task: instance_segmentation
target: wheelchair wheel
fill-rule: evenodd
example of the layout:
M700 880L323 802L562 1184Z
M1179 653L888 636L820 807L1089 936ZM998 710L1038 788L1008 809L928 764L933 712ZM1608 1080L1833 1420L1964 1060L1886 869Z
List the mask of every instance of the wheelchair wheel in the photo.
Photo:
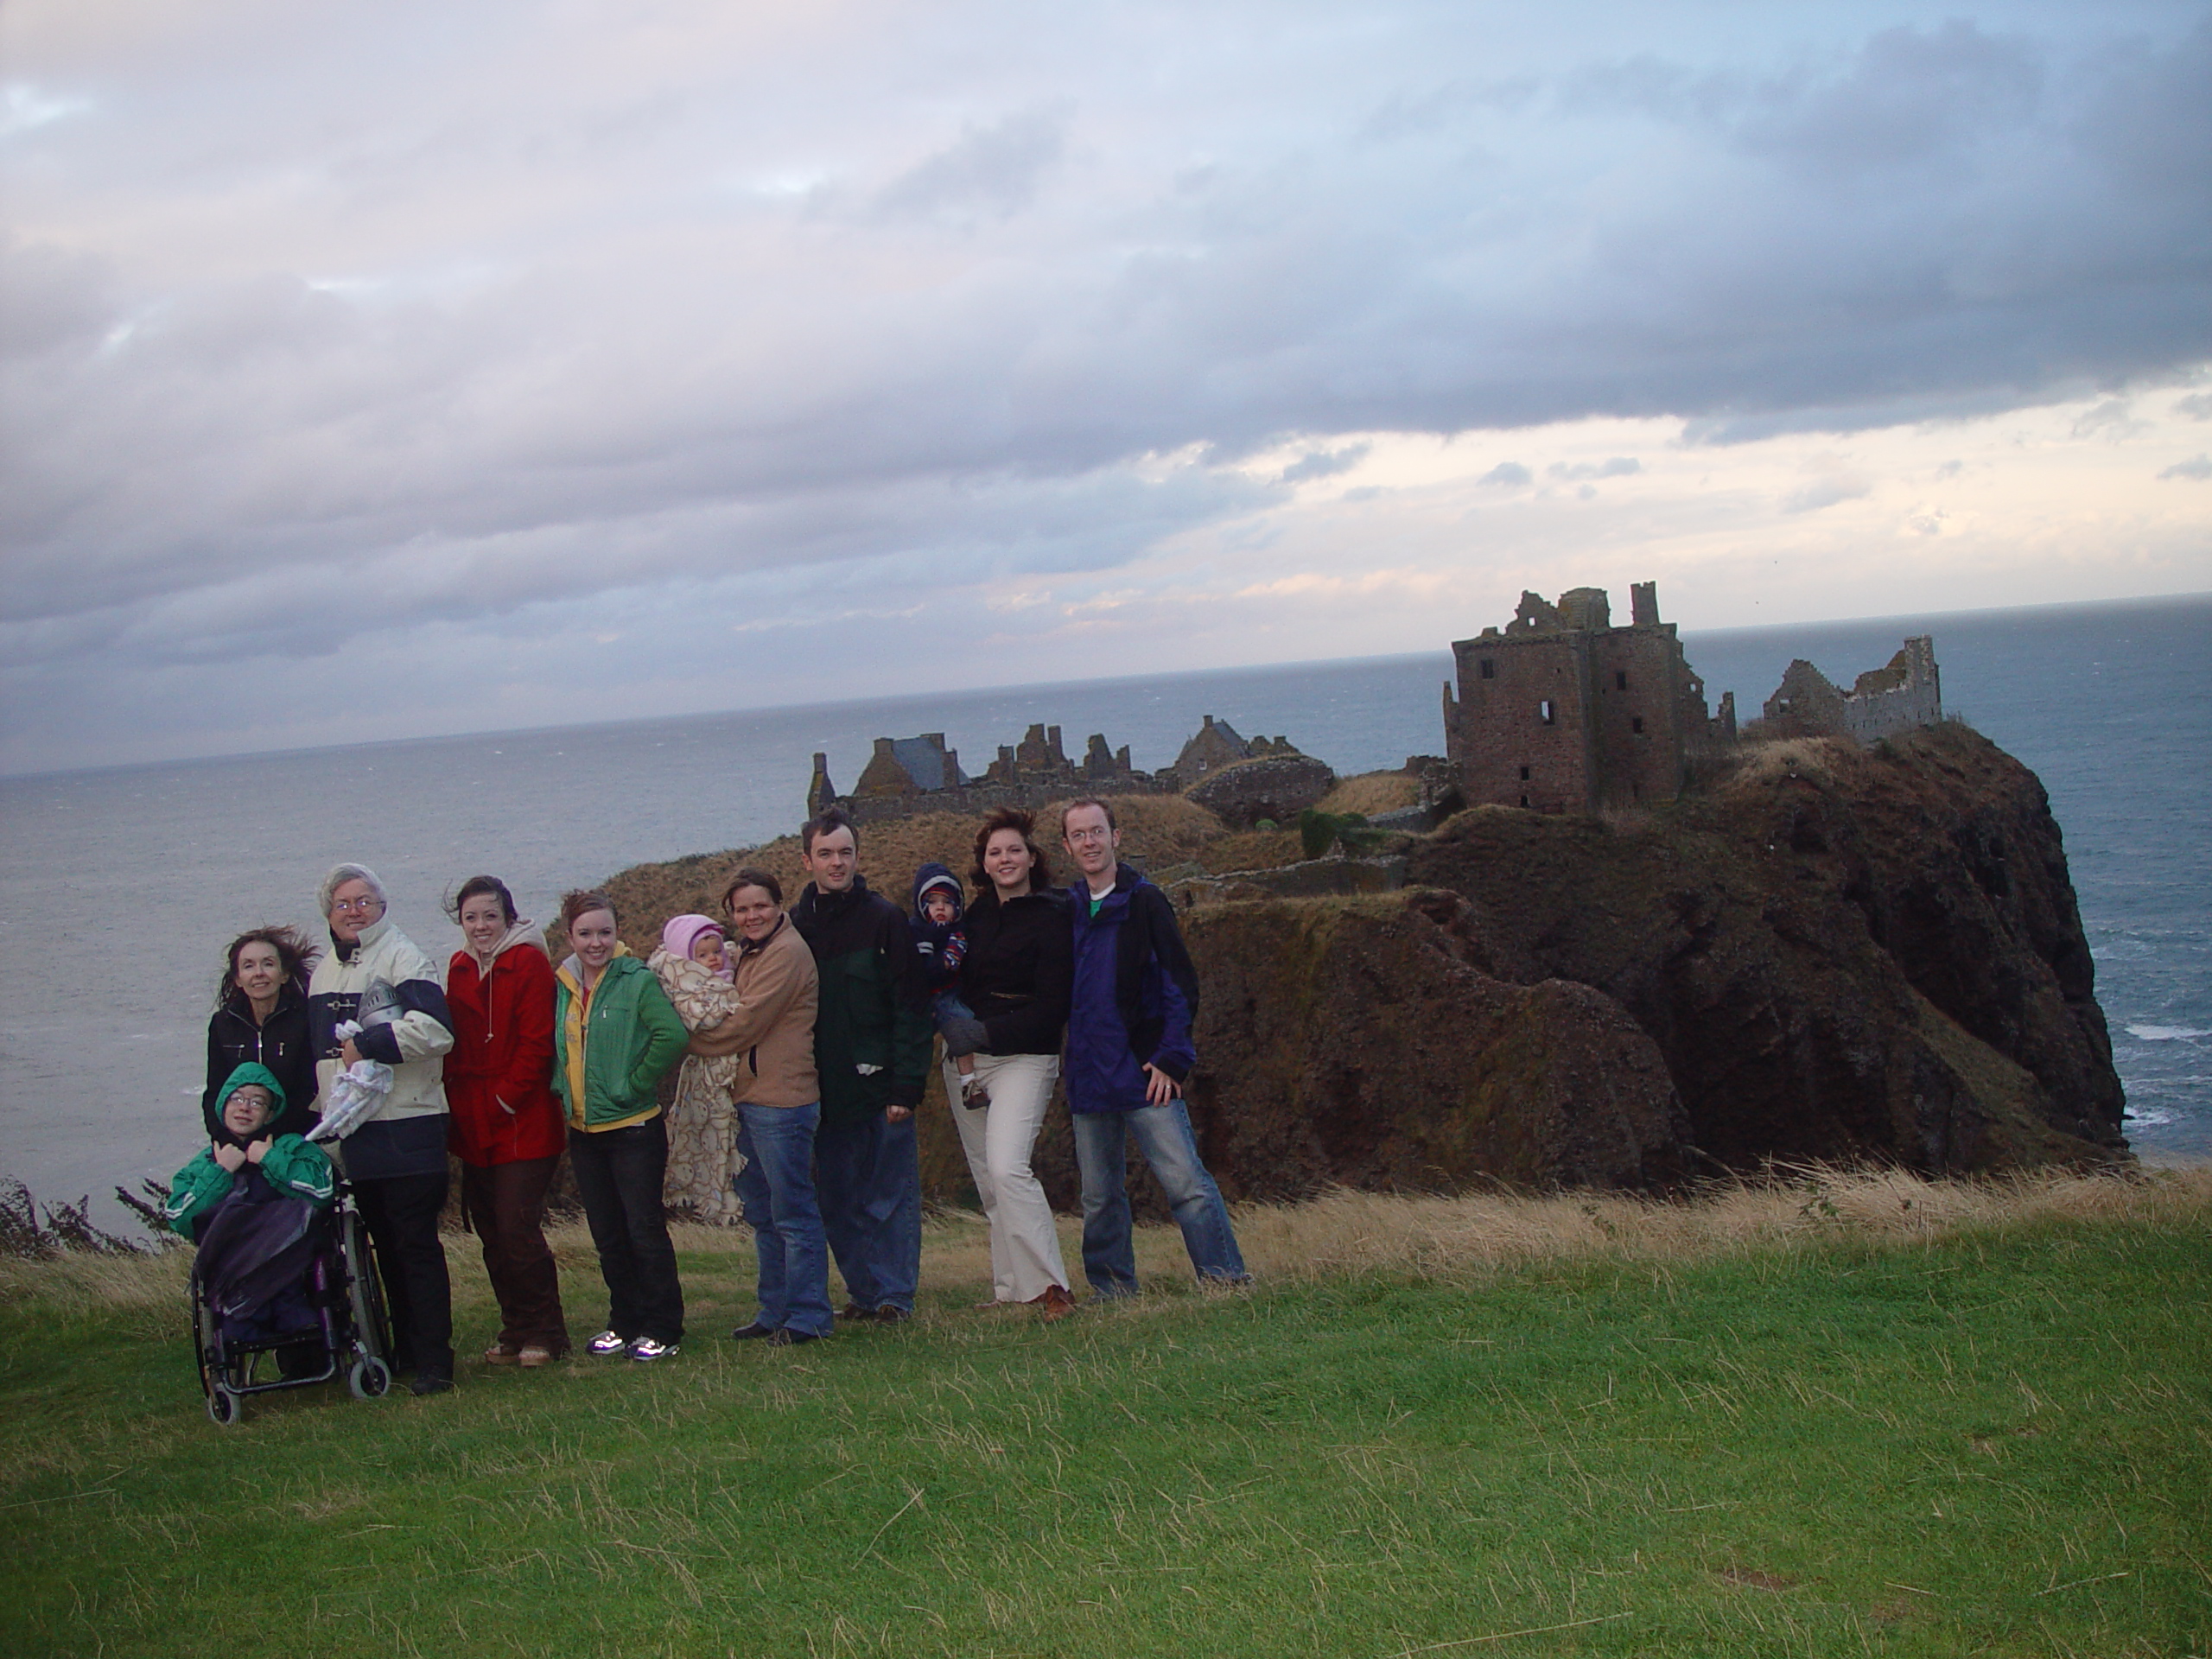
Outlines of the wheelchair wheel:
M358 1359L348 1372L349 1389L357 1399L368 1400L381 1397L388 1391L391 1382L391 1374L385 1360L372 1355Z
M243 1415L243 1402L226 1384L219 1380L213 1383L207 1396L207 1409L211 1419L219 1425L226 1427L235 1425Z
M390 1324L366 1225L357 1211L346 1212L341 1237L357 1354L383 1363L390 1354L391 1340Z
M192 1336L199 1382L212 1414L214 1391L221 1386L223 1373L219 1340L210 1332L208 1317L196 1268L189 1281L188 1291L192 1309ZM218 1416L217 1421L227 1421Z

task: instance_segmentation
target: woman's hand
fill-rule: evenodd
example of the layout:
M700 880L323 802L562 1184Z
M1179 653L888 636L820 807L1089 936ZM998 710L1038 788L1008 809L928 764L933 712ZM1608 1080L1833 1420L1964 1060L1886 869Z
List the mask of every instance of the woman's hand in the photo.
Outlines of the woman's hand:
M233 1145L225 1144L212 1144L213 1156L219 1166L227 1172L234 1173L245 1166L246 1160L245 1151Z
M347 1038L344 1042L339 1053L341 1067L349 1068L364 1058L353 1038Z
M742 1052L749 1045L745 1041L743 1034L732 1022L718 1020L714 1026L703 1027L691 1033L688 1040L688 1052L706 1058L725 1058Z
M1180 1098L1181 1088L1173 1077L1154 1065L1147 1063L1142 1067L1147 1076L1146 1097L1148 1104L1159 1106Z

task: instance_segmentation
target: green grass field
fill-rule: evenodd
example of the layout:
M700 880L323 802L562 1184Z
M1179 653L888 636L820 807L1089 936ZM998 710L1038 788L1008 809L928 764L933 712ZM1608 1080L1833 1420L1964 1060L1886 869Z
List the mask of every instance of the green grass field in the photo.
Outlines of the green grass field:
M25 1263L0 1281L0 1643L23 1655L2173 1655L2212 1653L2212 1208L2202 1185L2190 1199L1878 1239L1818 1217L1786 1239L1664 1259L1604 1249L1468 1269L1268 1275L1251 1292L1204 1295L1175 1281L1173 1235L1146 1239L1158 1293L1055 1325L964 1309L978 1291L972 1224L934 1224L925 1317L791 1352L730 1344L724 1333L749 1311L749 1255L727 1243L685 1253L693 1332L677 1360L493 1373L467 1361L455 1394L361 1403L331 1388L254 1400L242 1426L218 1429L200 1410L181 1304L180 1262ZM453 1240L464 1335L480 1348L490 1327L470 1240ZM563 1249L573 1325L582 1334L597 1304L588 1250Z

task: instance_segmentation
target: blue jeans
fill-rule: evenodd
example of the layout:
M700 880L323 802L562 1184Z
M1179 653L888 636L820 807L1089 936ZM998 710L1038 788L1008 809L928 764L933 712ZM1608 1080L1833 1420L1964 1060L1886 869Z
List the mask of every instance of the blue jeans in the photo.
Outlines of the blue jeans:
M817 1129L814 1147L816 1187L827 1242L852 1301L866 1310L890 1306L911 1313L918 1277L921 1246L921 1214L917 1125L913 1116L893 1124L880 1111L864 1118L826 1120Z
M830 1335L834 1323L828 1293L828 1255L811 1167L819 1103L793 1108L740 1103L735 1108L739 1120L737 1147L745 1161L733 1179L746 1220L756 1232L759 1312L755 1322L770 1330L787 1328L814 1336Z
M1131 1211L1125 1181L1127 1138L1132 1135L1164 1192L1198 1279L1241 1282L1249 1278L1217 1186L1202 1162L1185 1103L1179 1100L1122 1112L1074 1112L1071 1114L1080 1173L1084 1216L1083 1255L1086 1278L1100 1297L1135 1294L1138 1287L1133 1249Z

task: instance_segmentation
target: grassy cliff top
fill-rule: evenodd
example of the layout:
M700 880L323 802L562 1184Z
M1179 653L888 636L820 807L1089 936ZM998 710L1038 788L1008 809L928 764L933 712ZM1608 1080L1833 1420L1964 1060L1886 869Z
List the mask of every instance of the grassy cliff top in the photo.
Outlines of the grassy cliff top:
M2212 1408L2202 1331L2212 1294L2212 1177L2047 1179L1996 1185L1811 1173L1676 1205L1592 1195L1418 1200L1356 1195L1236 1214L1257 1285L1229 1294L1192 1288L1173 1229L1141 1230L1145 1298L1057 1323L969 1310L988 1274L980 1220L947 1216L930 1223L920 1318L783 1352L725 1337L751 1311L752 1252L734 1233L678 1233L692 1327L677 1359L494 1371L467 1360L455 1393L360 1403L328 1387L254 1400L237 1428L209 1424L196 1396L182 1290L185 1255L0 1265L0 1651L46 1656L480 1655L1236 1656L1563 1653L1603 1656L2202 1654ZM466 1356L491 1338L495 1318L474 1252L454 1239L457 1333ZM596 1328L598 1286L588 1242L574 1229L556 1239L574 1329Z

